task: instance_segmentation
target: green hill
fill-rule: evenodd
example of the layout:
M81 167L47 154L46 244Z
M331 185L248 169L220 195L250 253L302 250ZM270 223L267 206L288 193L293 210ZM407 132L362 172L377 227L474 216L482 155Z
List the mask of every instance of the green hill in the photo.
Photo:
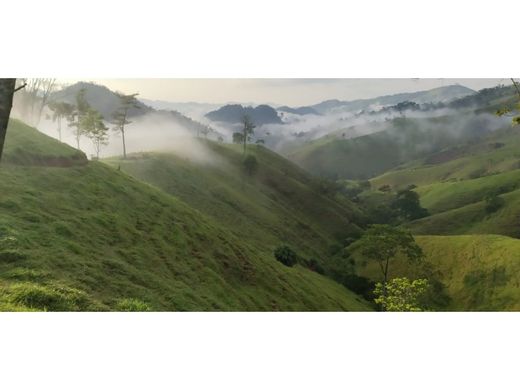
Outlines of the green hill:
M220 224L215 218L204 215L181 200L135 179L101 162L86 162L82 154L41 134L20 122L12 119L8 132L5 159L0 166L0 310L366 310L370 308L366 302L340 285L300 265L290 268L278 263L268 251L258 251L256 246ZM50 157L60 159L60 164L40 164ZM19 161L25 150L30 150L30 160ZM26 140L31 140L32 146L26 146Z
M372 128L381 130L364 136L348 139L344 139L340 137L327 136L306 144L296 150L291 151L288 157L302 167L317 175L335 179L366 179L382 174L403 164L429 155L455 144L475 138L488 131L487 127L474 118L474 112L461 112L461 114L432 118L397 118L382 124L374 124Z
M226 227L240 237L255 246L256 250L267 254L282 243L287 243L302 256L315 259L325 265L329 257L341 248L346 239L357 237L361 231L358 225L363 223L363 215L352 202L337 194L328 192L322 181L317 180L301 169L275 153L261 146L250 145L247 152L258 160L258 169L253 175L247 175L243 166L243 154L240 146L221 144L208 141L203 143L206 155L214 161L200 162L166 153L148 153L130 156L128 160L110 159L105 161L138 179L149 183L173 195Z
M426 261L443 288L436 291L437 295L447 295L443 302L442 310L470 311L516 311L520 309L520 240L497 235L462 235L460 236L416 236L416 240L423 249L426 256ZM391 267L391 277L402 276L417 277L421 276L421 267L412 267L403 260L399 260ZM364 261L359 254L356 258L356 264L360 273L375 280L379 279L379 270L375 263Z

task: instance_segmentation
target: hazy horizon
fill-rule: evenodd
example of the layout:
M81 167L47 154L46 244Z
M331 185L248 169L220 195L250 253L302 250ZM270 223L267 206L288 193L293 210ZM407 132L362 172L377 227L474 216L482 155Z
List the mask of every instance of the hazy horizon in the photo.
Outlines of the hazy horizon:
M364 99L387 95L426 90L456 84L477 90L508 82L508 79L479 79L449 78L371 79L336 79L330 78L308 79L264 79L260 78L242 79L159 79L155 78L145 79L85 79L58 79L59 83L70 84L80 81L93 82L124 93L139 93L139 97L143 99L180 103L192 102L214 104L225 104L231 102L237 102L257 104L269 103L279 105L301 106L315 104L329 99L350 100Z

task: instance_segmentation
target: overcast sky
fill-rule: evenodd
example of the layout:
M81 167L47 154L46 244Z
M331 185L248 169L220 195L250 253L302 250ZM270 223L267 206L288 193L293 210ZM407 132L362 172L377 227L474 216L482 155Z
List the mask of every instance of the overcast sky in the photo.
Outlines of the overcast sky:
M266 103L295 106L302 105L308 105L331 99L350 100L375 97L383 95L431 89L452 84L460 84L476 90L497 85L501 83L508 83L509 79L330 79L90 79L86 78L82 81L92 81L96 83L105 85L111 89L126 93L138 92L141 98L178 102L222 103L233 102L253 103L257 104ZM62 79L62 83L72 83L80 80Z

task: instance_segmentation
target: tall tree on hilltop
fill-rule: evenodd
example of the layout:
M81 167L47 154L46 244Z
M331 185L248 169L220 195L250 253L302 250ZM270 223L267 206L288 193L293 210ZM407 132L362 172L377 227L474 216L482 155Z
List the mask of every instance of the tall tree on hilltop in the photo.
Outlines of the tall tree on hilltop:
M126 159L126 151L125 130L125 126L131 123L128 119L128 113L131 108L140 108L139 104L136 97L139 93L135 93L130 95L118 94L120 101L120 106L118 110L114 112L113 117L114 131L122 135L123 154L123 158Z
M254 133L254 128L256 127L248 115L244 115L242 122L243 124L242 134L243 148L243 152L245 156L247 146L247 142L251 140L251 137Z

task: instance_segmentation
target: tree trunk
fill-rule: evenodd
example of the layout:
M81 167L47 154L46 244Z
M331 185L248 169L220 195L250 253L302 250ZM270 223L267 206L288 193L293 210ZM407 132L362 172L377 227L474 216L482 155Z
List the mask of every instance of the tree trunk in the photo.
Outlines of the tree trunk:
M123 159L126 159L126 151L125 134L124 127L122 127L122 132L121 130L122 135L123 151Z
M17 79L11 78L13 79L0 79L0 161L1 159L9 120L10 112L12 107L12 103L16 80Z
M59 141L62 142L61 121L61 116L58 116L57 120L58 122L58 129L59 137Z
M383 290L383 294L386 298L387 294L387 289L386 289L388 278L388 277L389 259L386 259L386 261L384 273Z

